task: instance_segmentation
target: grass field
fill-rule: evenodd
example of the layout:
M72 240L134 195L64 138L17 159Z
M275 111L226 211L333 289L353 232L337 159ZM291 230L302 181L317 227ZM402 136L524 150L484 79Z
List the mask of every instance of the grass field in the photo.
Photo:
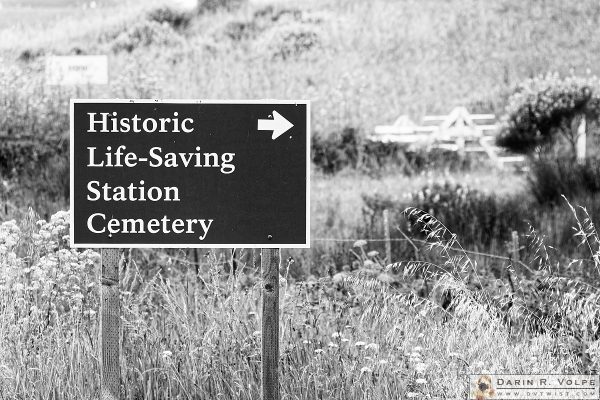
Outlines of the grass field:
M3 220L0 235L0 399L90 399L99 396L98 329L99 254L68 249L68 206L65 195L68 170L65 155L45 143L66 137L69 97L114 98L300 98L312 100L313 135L322 138L339 138L343 128L355 128L360 137L406 113L416 120L426 114L447 113L455 106L502 115L507 96L522 79L550 71L598 74L600 40L597 35L600 6L591 0L570 3L548 0L528 4L514 0L479 1L403 0L250 1L235 9L201 13L177 12L157 23L148 16L161 2L97 1L93 10L80 1L3 1L0 17L0 134L33 136L40 144L21 151L1 148ZM313 248L309 251L283 250L281 271L281 392L284 399L453 399L466 397L465 373L592 373L600 368L600 290L598 284L600 244L594 223L600 206L595 195L572 199L574 204L538 205L532 197L528 176L480 162L463 169L443 165L411 171L393 165L382 169L348 168L331 175L312 165L311 230ZM234 277L220 248L205 252L134 249L121 278L123 399L255 399L260 390L260 285L256 254L239 248L240 268ZM44 56L52 54L109 54L110 84L105 87L56 88L44 85ZM384 261L381 210L388 207L392 215L393 259ZM401 210L417 204L441 220ZM518 261L510 240L513 229L519 238ZM463 230L456 238L443 224Z

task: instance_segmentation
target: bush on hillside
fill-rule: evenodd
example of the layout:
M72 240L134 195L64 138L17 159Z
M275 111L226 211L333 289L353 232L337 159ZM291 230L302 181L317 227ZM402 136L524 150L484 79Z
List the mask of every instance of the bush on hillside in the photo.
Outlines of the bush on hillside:
M183 41L182 37L167 23L161 23L150 20L144 20L135 24L118 34L112 42L112 48L114 52L124 51L131 52L138 48L153 45L169 46L181 44Z
M154 21L161 24L166 23L174 29L178 30L182 30L186 29L189 25L192 19L192 15L190 12L179 10L177 10L167 6L165 6L150 11L147 15L147 19L150 21Z
M562 197L563 195L568 199L572 199L600 193L600 159L588 159L585 164L579 164L573 163L571 159L560 158L553 160L538 160L532 163L530 172L528 176L528 181L531 192L539 204L556 204L563 201Z
M214 12L221 9L231 11L239 8L247 2L247 0L198 0L197 9L200 14L207 12Z
M577 128L581 118L586 118L587 122L597 121L600 114L600 81L595 77L580 77L570 76L562 79L558 74L548 74L527 80L519 85L509 99L503 128L497 140L497 144L512 151L529 155L535 151L549 151L561 140L567 142L574 158L577 138ZM564 149L553 149L563 153Z
M318 168L327 173L335 173L347 167L356 167L359 159L359 146L361 146L358 129L351 127L345 127L339 135L331 135L325 138L318 135L313 135L311 143L312 151L312 160Z
M26 49L22 50L17 59L22 62L28 63L38 59L44 56L45 52L45 50L41 48L28 48Z
M4 211L6 215L8 203L12 206L19 204L33 207L39 211L45 216L55 204L64 204L69 195L69 145L67 139L5 139L0 144L0 174L3 178L0 194L2 198L6 203Z
M463 158L456 152L440 149L409 151L401 144L393 143L387 143L365 140L359 129L352 127L346 127L340 132L335 132L326 136L317 134L313 135L311 143L312 161L318 170L328 174L336 173L346 168L357 169L368 172L377 172L389 168L400 168L402 173L410 175L419 171L442 168L450 170L467 169L479 161L473 157Z
M310 51L321 47L323 43L321 33L314 25L296 22L285 24L279 24L274 26L263 33L258 39L256 44L257 52L259 50L274 59L280 59L284 60L296 58L309 53Z
M278 22L280 19L287 18L298 21L302 19L303 11L297 8L293 8L277 7L272 5L268 5L255 11L253 15L255 20L266 20L272 23Z
M235 19L226 23L223 28L219 30L218 35L237 41L259 38L258 45L271 50L275 57L288 57L292 55L298 55L308 48L312 48L317 42L318 31L314 27L321 24L325 18L323 14L304 11L296 8L280 7L269 5L254 12L251 18Z
M227 38L234 41L240 41L255 38L258 33L258 28L254 21L230 21L225 25L220 33Z
M445 182L425 185L422 189L410 194L407 199L395 199L375 194L363 195L363 215L370 229L374 229L382 223L380 219L384 209L388 209L392 214L394 221L404 227L404 231L421 232L424 227L423 223L412 221L413 225L406 226L404 219L400 218L404 209L410 206L424 211L444 223L449 230L457 235L460 241L468 244L476 243L480 246L487 246L510 239L512 230L527 231L527 220L532 217L529 211L528 202L519 197L511 197L503 198L481 192L463 185Z

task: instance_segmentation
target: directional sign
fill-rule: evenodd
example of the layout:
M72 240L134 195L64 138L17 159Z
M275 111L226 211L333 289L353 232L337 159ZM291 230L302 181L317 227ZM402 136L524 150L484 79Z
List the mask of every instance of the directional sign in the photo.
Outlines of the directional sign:
M309 247L309 103L305 101L103 100L71 100L71 246L96 248L153 247Z
M45 70L46 76L46 83L49 85L86 85L91 84L104 85L108 83L108 60L106 55L85 55L81 56L51 56L46 59L46 66Z

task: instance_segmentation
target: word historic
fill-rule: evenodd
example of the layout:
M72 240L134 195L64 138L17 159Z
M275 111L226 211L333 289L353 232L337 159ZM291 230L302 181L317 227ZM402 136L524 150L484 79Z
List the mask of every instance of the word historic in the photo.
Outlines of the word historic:
M154 132L165 133L169 132L176 133L184 132L189 133L193 132L193 128L188 125L194 123L193 118L186 118L180 121L178 117L178 112L174 112L172 118L141 118L136 114L131 118L118 118L117 112L105 113L88 113L89 119L89 127L88 132L95 133L95 132L106 133L127 133L131 132L138 133L144 132L149 134Z

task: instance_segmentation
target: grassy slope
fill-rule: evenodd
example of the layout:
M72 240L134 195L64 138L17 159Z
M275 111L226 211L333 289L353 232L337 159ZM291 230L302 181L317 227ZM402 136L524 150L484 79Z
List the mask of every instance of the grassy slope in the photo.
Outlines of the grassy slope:
M480 2L455 0L349 1L330 1L320 2L278 2L327 12L329 17L322 26L324 50L303 61L271 62L258 43L246 43L217 55L214 60L194 59L195 73L185 73L193 66L184 61L173 67L165 57L147 64L146 68L172 71L162 85L165 94L175 97L199 96L208 97L300 97L314 99L320 127L326 128L347 124L357 125L369 129L375 124L393 120L398 114L408 113L416 117L426 113L445 113L456 105L470 105L473 110L502 112L503 97L517 83L526 77L551 70L566 72L573 68L582 74L588 68L595 74L600 64L600 40L597 34L600 5L590 0L567 3L557 0L548 0L531 5L514 0ZM81 12L76 13L76 21L60 22L59 29L50 29L40 35L46 41L57 35L50 45L62 48L92 29L101 31L116 15L134 16L119 9L102 8L86 12L91 19L83 21ZM205 39L223 26L225 20L248 20L251 10L246 9L231 15L208 16L200 19L193 39ZM2 47L12 47L15 51L37 45L39 38L23 39L22 31L11 29ZM69 38L56 30L65 31L66 26ZM204 56L196 47L195 55Z

